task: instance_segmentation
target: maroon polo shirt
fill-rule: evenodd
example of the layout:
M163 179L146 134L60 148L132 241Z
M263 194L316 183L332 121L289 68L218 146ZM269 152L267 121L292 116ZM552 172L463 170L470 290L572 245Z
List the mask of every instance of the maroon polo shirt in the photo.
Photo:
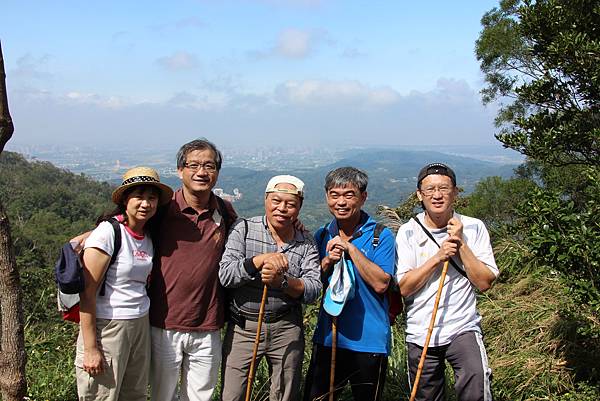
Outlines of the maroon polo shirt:
M223 217L219 226L213 219L215 208L223 216L215 196L211 194L208 210L200 214L185 201L181 188L174 193L173 198L161 214L156 241L158 256L155 260L148 293L151 301L150 312L150 322L152 326L173 330L192 331L216 330L222 327L224 322L224 294L218 279L219 262L222 255L226 238L226 225ZM230 202L224 201L230 216L234 221L236 215Z

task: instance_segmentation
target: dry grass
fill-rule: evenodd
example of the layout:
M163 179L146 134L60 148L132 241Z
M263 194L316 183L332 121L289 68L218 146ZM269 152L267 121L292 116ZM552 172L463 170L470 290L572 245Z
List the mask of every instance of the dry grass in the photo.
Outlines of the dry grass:
M493 384L496 400L559 400L564 395L573 395L582 382L588 394L599 398L571 398L574 399L600 399L600 393L588 391L590 387L597 385L600 362L597 357L600 347L598 339L583 337L577 330L583 320L589 319L594 315L585 308L574 305L557 278L537 275L530 275L510 283L500 283L491 292L489 296L483 296L478 306L483 316L483 325L487 347L493 371Z

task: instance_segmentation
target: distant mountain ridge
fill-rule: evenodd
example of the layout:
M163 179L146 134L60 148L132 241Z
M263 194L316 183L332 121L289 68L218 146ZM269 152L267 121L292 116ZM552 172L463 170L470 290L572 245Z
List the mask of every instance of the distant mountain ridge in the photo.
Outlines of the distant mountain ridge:
M313 230L329 220L330 216L325 204L324 189L324 182L326 174L333 169L342 166L353 166L366 171L369 176L368 199L365 209L374 214L379 204L394 206L403 201L416 188L416 176L420 168L428 162L445 162L456 171L459 186L468 194L481 179L494 175L509 177L515 165L506 165L437 152L404 150L361 149L353 151L345 151L342 158L323 166L312 168L257 170L238 167L229 167L225 164L219 176L218 186L228 193L232 193L234 188L238 188L243 195L242 199L233 205L241 216L248 217L263 213L264 188L269 178L277 174L294 174L306 182L306 196L301 216L307 227ZM23 157L13 153L2 153L6 169L21 169L26 172L33 167L42 181L49 181L45 175L49 173L60 175L60 171L46 162L28 163ZM88 198L95 192L98 196L97 203L107 204L110 189L105 185L102 196L96 188L89 191ZM63 195L58 194L55 187L49 187L40 199L52 199L56 196L66 196L67 190L60 191ZM162 176L163 181L175 188L180 188L180 179L175 176ZM84 185L88 181L91 189L95 183L87 177L79 177L78 186ZM9 184L3 191L5 196L19 189ZM78 177L65 171L65 177ZM117 185L120 180L112 180L111 185ZM96 207L92 216L100 211Z
M408 194L416 189L416 175L425 164L433 162L444 162L454 169L457 175L457 184L469 193L481 179L494 175L506 178L512 176L515 165L494 163L471 158L445 154L440 152L401 150L362 150L350 151L342 159L321 167L292 170L254 170L245 168L224 166L220 173L217 186L230 193L236 187L243 193L243 199L234 205L240 215L247 217L263 213L264 187L271 176L279 174L290 174L298 176L305 182L306 196L302 211L303 219L309 228L313 229L321 225L330 218L324 199L324 183L326 174L333 169L344 166L352 166L366 171L369 176L368 198L366 209L373 214L379 204L394 206L404 200ZM181 186L177 177L169 177L165 180L175 188Z

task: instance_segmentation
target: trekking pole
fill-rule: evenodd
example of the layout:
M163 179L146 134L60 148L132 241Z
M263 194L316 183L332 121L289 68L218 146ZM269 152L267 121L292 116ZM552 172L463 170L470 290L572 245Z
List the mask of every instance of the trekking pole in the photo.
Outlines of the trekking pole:
M337 338L337 316L332 316L332 348L331 355L330 376L329 397L329 401L333 401L334 399L335 372L336 360Z
M414 401L416 396L417 390L425 359L430 340L435 322L437 312L440 300L445 278L448 268L449 259L444 262L436 297L433 310L431 319L426 338L424 346L420 359L414 383L413 384L410 399L410 401Z
M245 401L250 401L251 394L254 377L255 365L258 349L260 341L260 337L262 322L264 316L264 312L267 295L267 285L265 284L263 288L263 292L260 305L258 318L256 335L251 363L248 375L247 383L247 387Z

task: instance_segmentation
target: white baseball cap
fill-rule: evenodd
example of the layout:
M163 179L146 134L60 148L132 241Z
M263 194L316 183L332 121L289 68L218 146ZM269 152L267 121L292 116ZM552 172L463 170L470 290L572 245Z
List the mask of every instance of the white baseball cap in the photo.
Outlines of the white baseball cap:
M275 192L282 193L286 193L296 195L302 198L304 197L304 182L298 178L294 176L290 175L278 175L271 178L267 184L265 191L265 193L271 193ZM279 188L275 188L279 184L283 184L283 183L292 185L297 189Z

